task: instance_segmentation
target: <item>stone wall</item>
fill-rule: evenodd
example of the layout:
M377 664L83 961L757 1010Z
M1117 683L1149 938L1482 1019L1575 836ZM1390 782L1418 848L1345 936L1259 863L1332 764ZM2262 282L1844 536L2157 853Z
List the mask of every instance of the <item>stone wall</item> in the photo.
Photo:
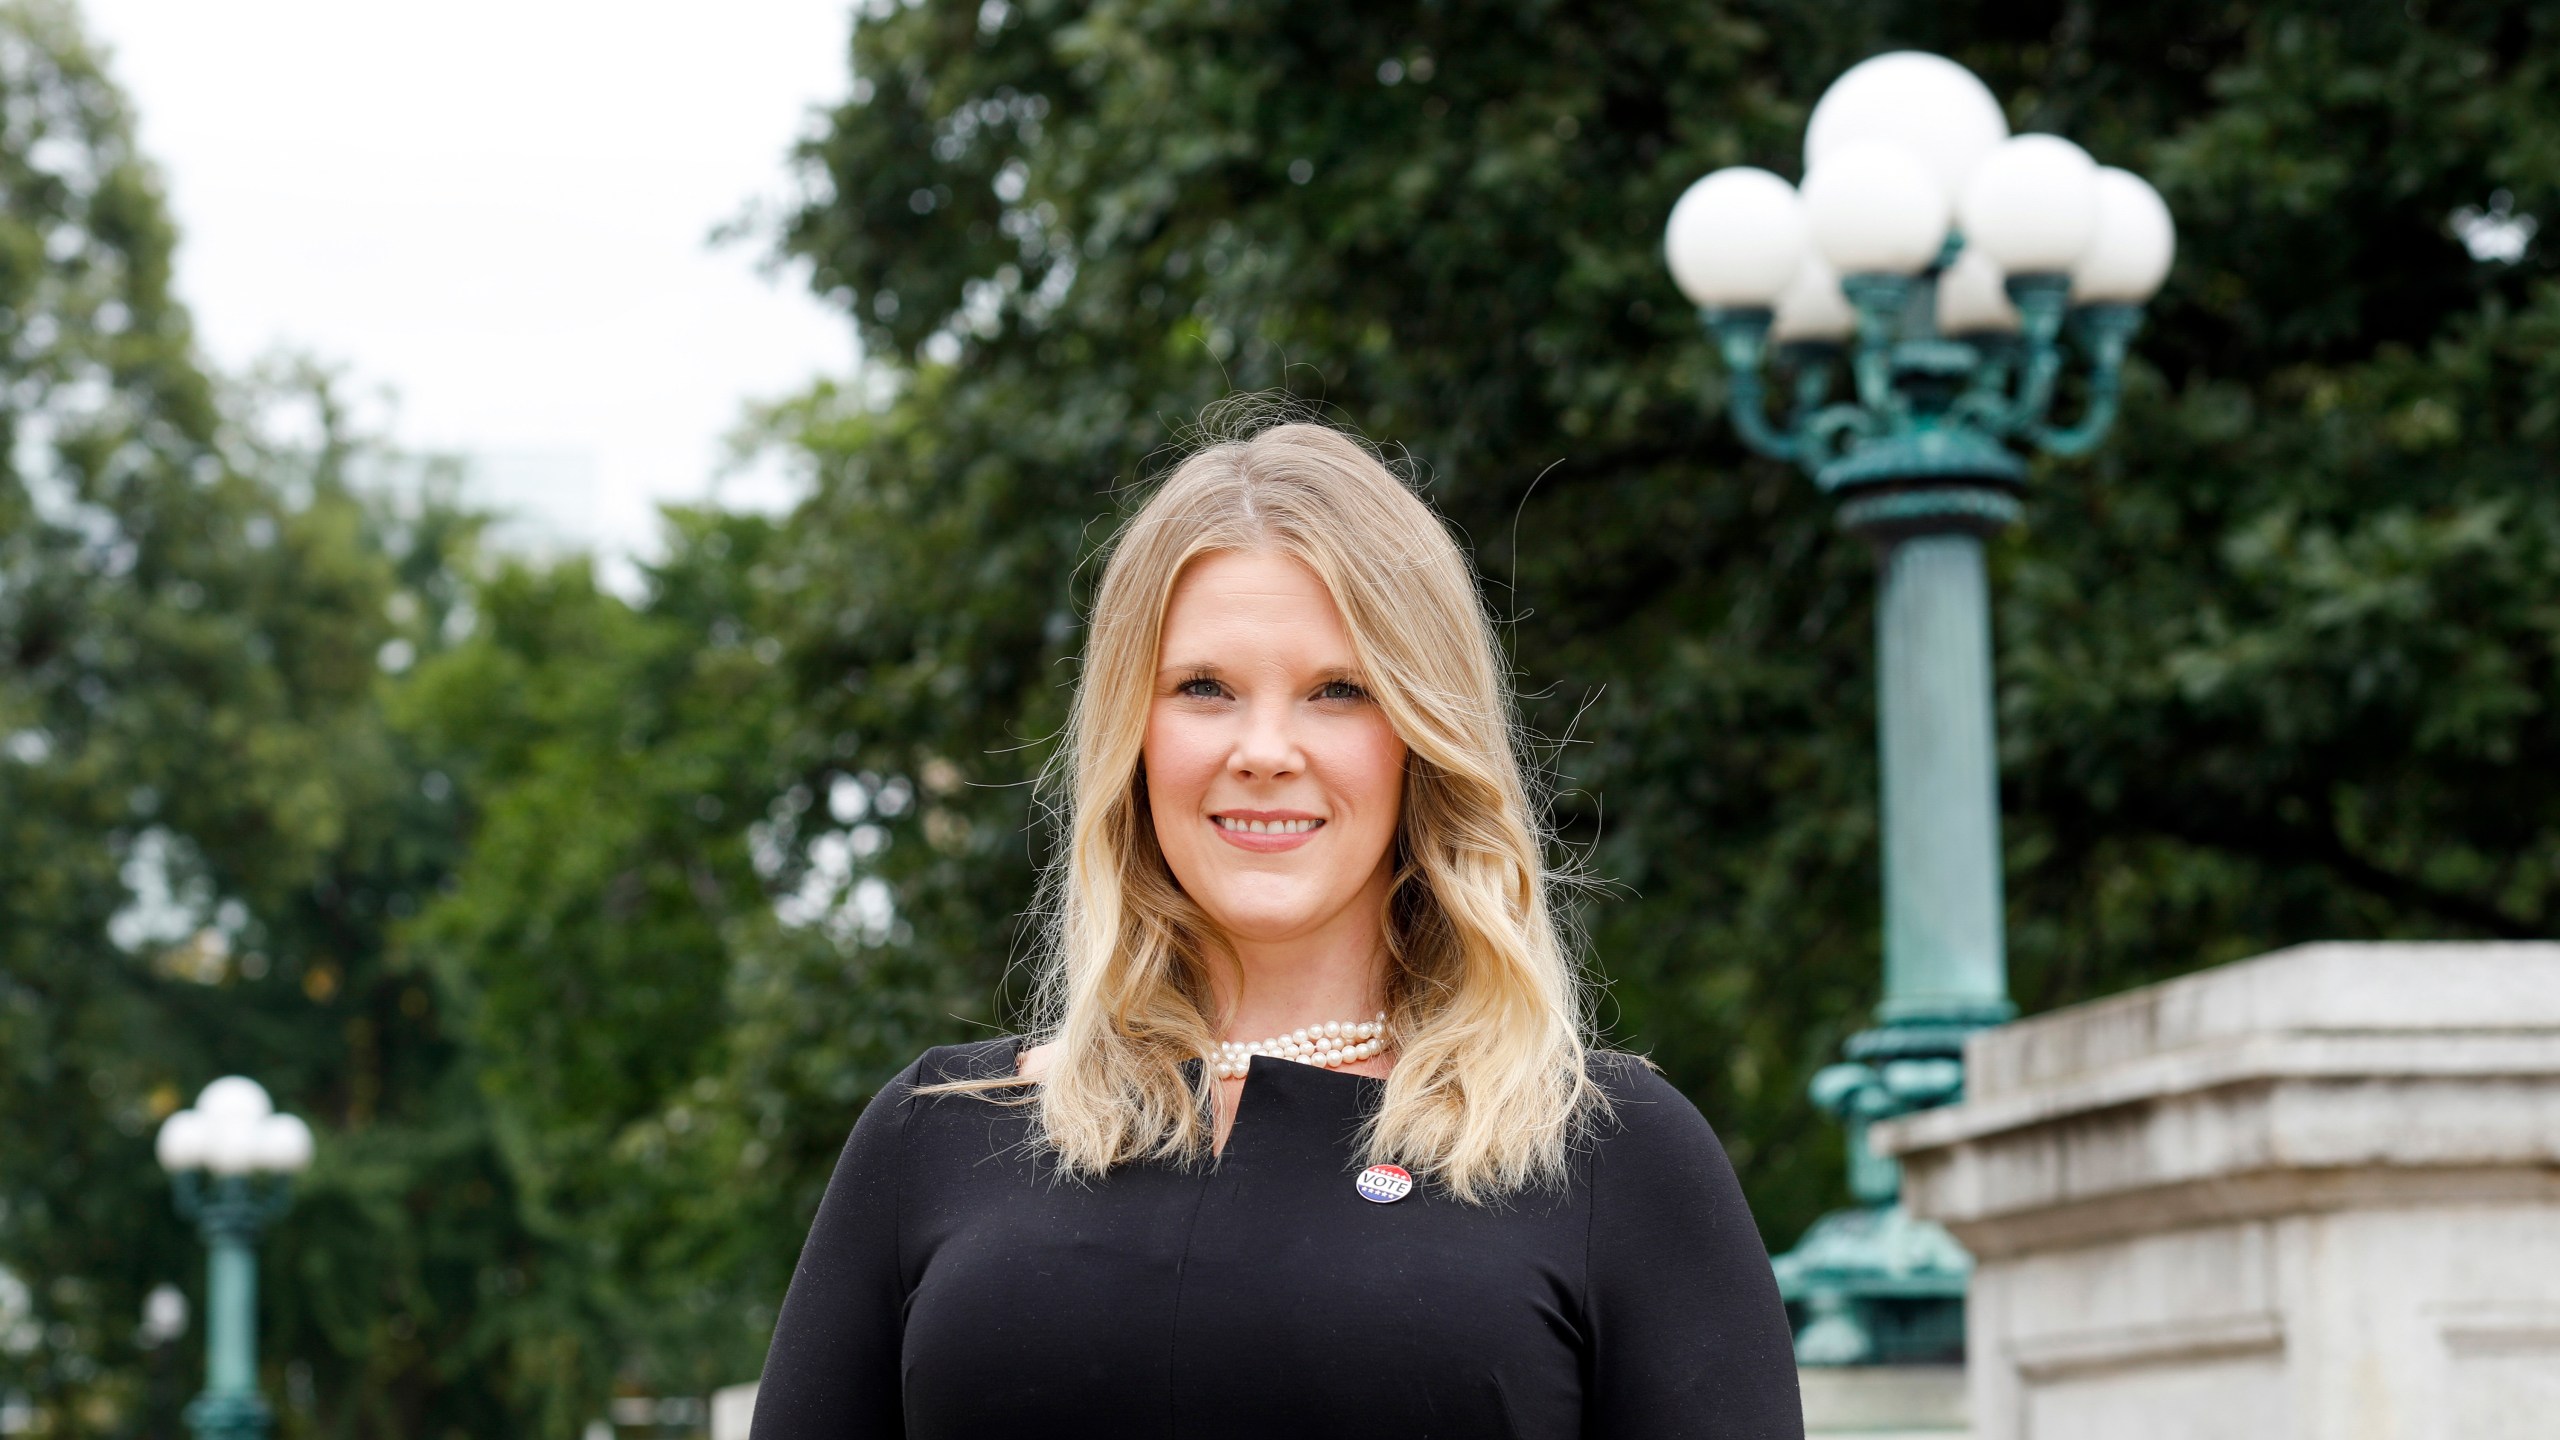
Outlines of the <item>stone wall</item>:
M1805 1366L1798 1374L1805 1417L1806 1440L1969 1440L1964 1370L1956 1365Z
M1967 1319L1972 1423L1982 1440L2278 1440L2519 1440L2560 1436L2560 944L2325 944L2305 946L1981 1033L1968 1046L1965 1102L1877 1127L1877 1147L1903 1160L1907 1205L1949 1226L1978 1259Z

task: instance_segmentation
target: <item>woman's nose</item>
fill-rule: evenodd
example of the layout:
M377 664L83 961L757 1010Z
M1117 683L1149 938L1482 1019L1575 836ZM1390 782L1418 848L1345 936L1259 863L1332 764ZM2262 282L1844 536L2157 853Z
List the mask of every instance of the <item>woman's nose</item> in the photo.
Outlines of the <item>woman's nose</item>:
M1263 780L1294 774L1305 768L1286 705L1253 704L1246 707L1243 726L1229 763L1238 774Z

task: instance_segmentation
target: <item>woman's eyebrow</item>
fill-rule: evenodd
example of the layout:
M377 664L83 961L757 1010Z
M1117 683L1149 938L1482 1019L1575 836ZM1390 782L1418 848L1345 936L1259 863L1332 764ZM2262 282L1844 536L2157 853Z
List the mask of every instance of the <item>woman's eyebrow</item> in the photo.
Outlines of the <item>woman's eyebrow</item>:
M1224 668L1212 660L1184 661L1176 660L1159 666L1155 673L1159 679L1182 678L1223 678ZM1318 684L1344 680L1363 685L1367 684L1360 668L1354 664L1339 664L1320 668L1310 673L1309 680Z

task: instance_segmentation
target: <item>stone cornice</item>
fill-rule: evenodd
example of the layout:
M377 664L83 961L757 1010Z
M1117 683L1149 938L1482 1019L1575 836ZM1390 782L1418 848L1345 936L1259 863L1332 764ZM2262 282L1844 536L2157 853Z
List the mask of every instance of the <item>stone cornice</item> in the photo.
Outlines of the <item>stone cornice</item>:
M2560 945L2328 945L2307 946L1981 1033L1968 1046L1965 1102L1874 1126L1872 1143L1903 1161L1905 1201L1915 1213L1947 1224L1977 1256L1987 1257L2184 1224L2323 1209L2497 1199L2560 1201Z

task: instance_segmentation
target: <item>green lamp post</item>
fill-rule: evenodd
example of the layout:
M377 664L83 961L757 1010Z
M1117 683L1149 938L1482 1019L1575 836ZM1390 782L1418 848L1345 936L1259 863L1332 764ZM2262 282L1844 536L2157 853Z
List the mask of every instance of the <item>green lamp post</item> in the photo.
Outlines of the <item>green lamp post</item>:
M197 1224L209 1250L206 1314L207 1382L204 1391L186 1408L186 1420L199 1440L263 1440L271 1428L272 1411L257 1389L256 1330L256 1245L262 1231L290 1205L290 1177L307 1167L314 1151L311 1131L300 1118L274 1112L266 1091L253 1081L235 1076L216 1080L202 1091L195 1107L170 1116L156 1139L158 1159L172 1175L178 1211Z
M1776 1266L1807 1365L1958 1359L1969 1258L1947 1233L1899 1208L1897 1167L1865 1146L1869 1123L1959 1097L1963 1036L2014 1014L2007 992L1985 539L2018 519L2029 451L2070 457L2093 449L2112 423L2125 351L2174 254L2174 226L2154 189L2055 135L2010 134L2000 105L1972 73L1940 56L1897 51L1844 72L1811 113L1802 186L1741 166L1701 178L1674 207L1665 244L1671 271L1719 343L1736 432L1754 451L1800 465L1839 505L1840 526L1871 541L1879 561L1877 647L1883 836L1883 996L1870 1027L1815 1079L1814 1098L1846 1126L1855 1207L1824 1216ZM2068 355L2085 362L2085 398L2071 424L2053 418ZM1763 371L1783 378L1784 417L1771 417Z

